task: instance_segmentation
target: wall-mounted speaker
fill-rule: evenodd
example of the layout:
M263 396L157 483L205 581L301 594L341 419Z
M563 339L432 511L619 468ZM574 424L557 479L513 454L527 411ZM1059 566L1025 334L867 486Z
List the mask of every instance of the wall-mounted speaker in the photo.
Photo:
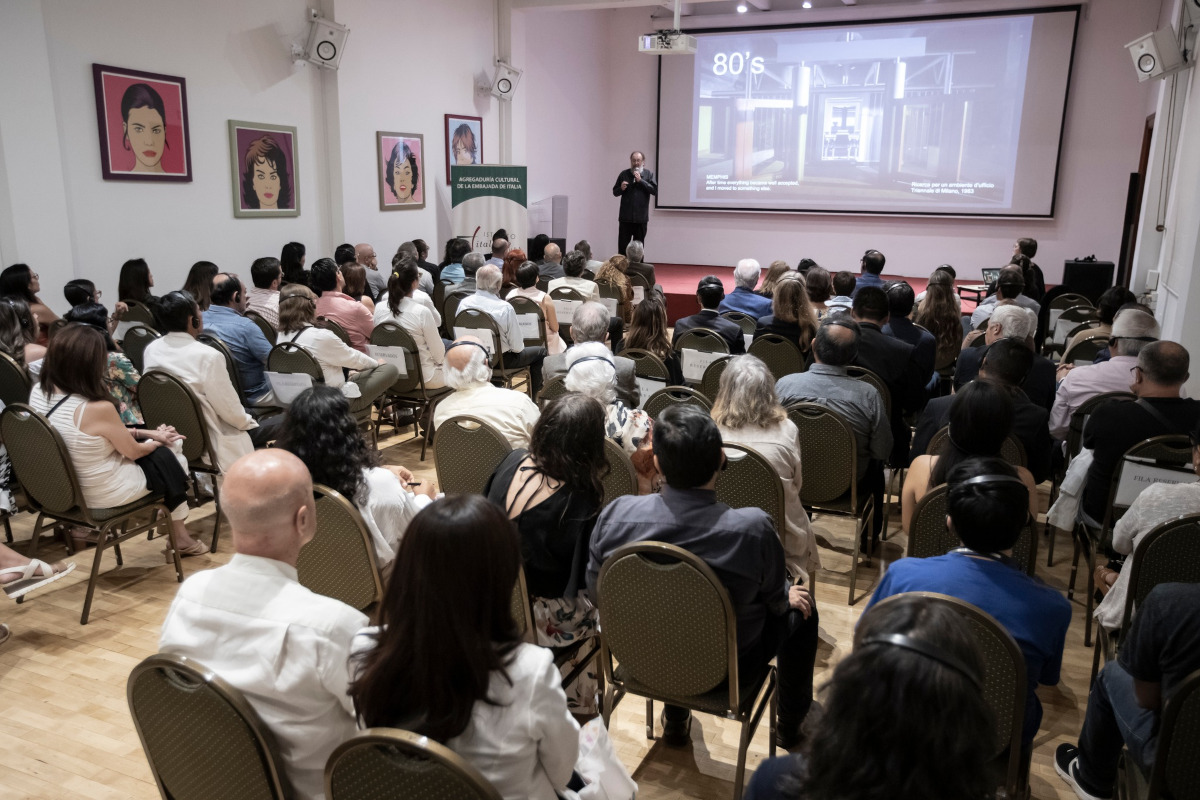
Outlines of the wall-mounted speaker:
M1169 26L1144 35L1126 45L1131 57L1140 82L1159 77L1179 69L1183 64L1183 58L1173 29Z
M503 62L498 62L495 75L492 83L491 94L501 100L511 100L523 71L518 70Z
M343 55L349 32L348 28L337 23L319 17L312 20L307 44L305 50L305 57L310 62L325 68L336 70Z

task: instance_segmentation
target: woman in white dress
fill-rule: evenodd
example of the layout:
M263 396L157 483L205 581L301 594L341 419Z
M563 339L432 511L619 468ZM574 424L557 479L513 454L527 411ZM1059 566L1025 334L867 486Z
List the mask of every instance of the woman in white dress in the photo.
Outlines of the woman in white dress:
M539 276L539 268L533 261L526 261L518 269L516 275L517 288L512 289L504 298L510 300L518 296L527 298L540 305L545 318L548 355L562 354L567 348L559 333L559 324L554 304L549 295L536 287Z
M440 319L432 308L432 303L427 307L415 297L424 294L417 288L419 283L419 271L414 260L409 257L398 256L398 262L388 282L388 291L381 297L374 314L375 326L388 322L398 325L412 337L417 347L421 369L426 389L445 387L444 372L445 351L446 345L438 331Z
M752 355L740 355L732 358L722 375L712 411L712 417L718 426L724 442L749 447L764 457L775 469L783 484L785 503L785 521L780 532L789 571L809 585L809 577L820 564L808 517L800 500L802 477L799 432L777 399L774 377L763 361Z

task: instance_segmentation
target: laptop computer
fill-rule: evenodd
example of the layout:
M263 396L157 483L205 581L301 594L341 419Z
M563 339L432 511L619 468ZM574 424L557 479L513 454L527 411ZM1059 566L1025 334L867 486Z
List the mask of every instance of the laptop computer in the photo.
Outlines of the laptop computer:
M984 283L989 285L997 281L1001 270L1001 268L984 268L981 270L982 274L982 278Z

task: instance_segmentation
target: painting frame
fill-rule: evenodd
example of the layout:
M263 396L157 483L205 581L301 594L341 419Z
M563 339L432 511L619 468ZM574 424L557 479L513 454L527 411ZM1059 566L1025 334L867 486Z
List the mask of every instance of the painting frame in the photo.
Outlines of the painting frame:
M233 214L235 218L271 218L300 216L300 204L297 127L230 119L227 123L229 142ZM255 187L255 176L248 175L247 152L252 145L263 154L258 161L269 159L266 165L275 167L275 172L266 176L265 180L276 180L278 185L264 187L274 189L276 203L285 202L285 192L291 207L268 209L252 205L263 202ZM285 169L280 173L276 162L280 156L285 162ZM275 159L271 159L271 153L277 154Z
M444 114L446 154L446 176L447 186L451 181L451 167L455 160L454 153L454 138L460 126L467 126L475 140L476 150L474 165L484 165L484 143L482 117L451 114Z
M380 211L419 210L426 207L428 180L427 161L425 155L424 138L422 134L387 131L376 131L377 155L376 168ZM406 200L401 199L391 182L392 176L389 167L392 152L401 143L409 150L413 176L413 180L409 195L412 199ZM412 144L416 144L416 152L412 150Z
M103 179L154 182L191 182L193 178L186 87L186 80L181 77L92 63L98 129L97 131ZM132 102L129 113L137 112L151 119L134 122L145 137L146 147L142 159L130 144L123 107ZM156 115L161 123L161 146L153 119Z

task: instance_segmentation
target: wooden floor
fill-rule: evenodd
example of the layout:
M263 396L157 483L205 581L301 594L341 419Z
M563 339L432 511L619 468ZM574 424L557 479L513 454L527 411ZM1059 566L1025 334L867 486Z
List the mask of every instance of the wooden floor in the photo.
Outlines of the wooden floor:
M30 596L20 605L0 599L0 620L12 627L12 638L0 650L0 798L154 798L157 794L126 707L125 680L132 667L156 649L161 622L177 588L172 568L164 562L161 543L135 539L124 545L125 567L103 572L87 627L78 623L93 551L78 555L76 573ZM619 754L638 782L641 800L731 797L739 732L735 724L701 715L693 723L691 747L675 749L645 738L645 702L629 697L617 709L611 731ZM1032 776L1033 798L1074 798L1053 770L1052 755L1057 744L1077 737L1086 701L1092 650L1083 648L1083 606L1076 602L1060 686L1038 690L1046 712L1035 746ZM847 606L847 556L822 548L824 568L818 576L817 595L823 627L817 674L819 684L848 649L852 631L864 603ZM433 461L419 462L419 447L406 434L383 442L385 462L404 464L420 476L434 478ZM1043 539L1038 573L1052 586L1064 590L1069 567L1069 542L1059 538L1056 567L1046 570ZM231 553L226 525L218 554L184 559L185 575L226 563ZM814 522L818 534L835 545L850 545L849 526L824 516ZM211 504L193 513L188 527L207 538L212 527ZM750 747L748 773L767 755L765 724ZM18 549L29 536L33 521L26 515L13 520ZM43 557L61 558L66 554L60 544L43 551Z

